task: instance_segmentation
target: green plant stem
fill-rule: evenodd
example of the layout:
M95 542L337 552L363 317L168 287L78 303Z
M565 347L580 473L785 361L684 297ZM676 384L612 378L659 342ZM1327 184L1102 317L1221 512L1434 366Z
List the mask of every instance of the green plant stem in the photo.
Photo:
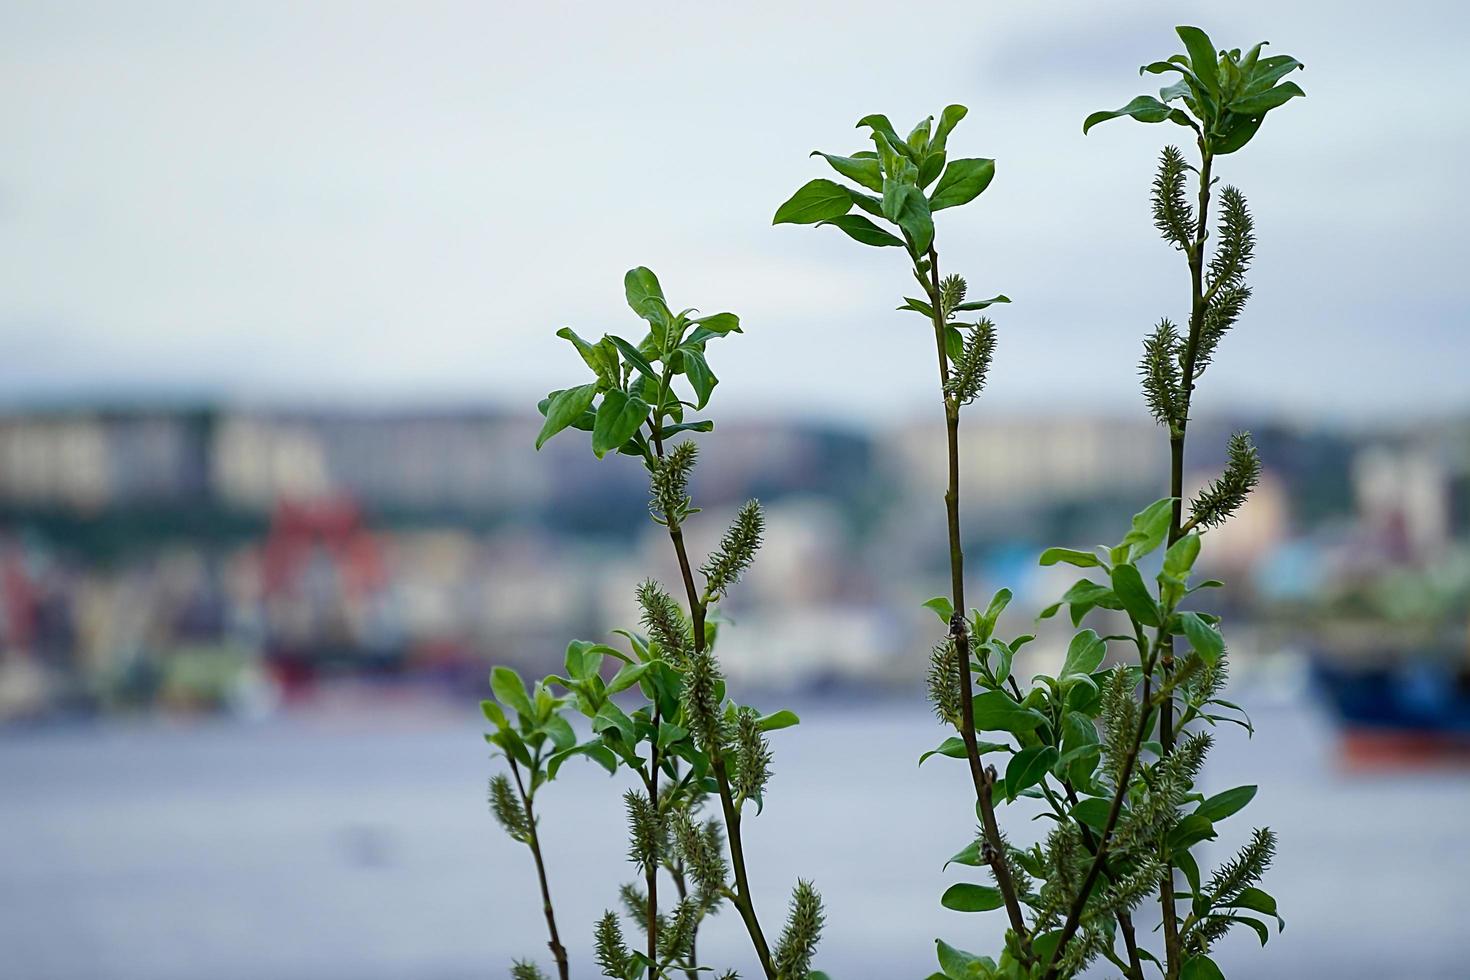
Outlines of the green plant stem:
M647 897L646 926L648 964L648 980L657 980L657 940L658 936L657 873L658 865L657 854L652 854L645 871ZM659 711L655 701L652 717L654 736L650 749L649 773L645 782L651 805L658 814L658 745Z
M1106 862L1109 846L1148 727L1152 712L1150 705L1152 673L1164 639L1168 634L1166 614L1163 623L1159 628L1152 651L1146 651L1141 628L1134 622L1140 654L1143 660L1143 685L1137 729L1118 781L1091 865L1071 906L1045 971L1045 980L1055 980L1063 952L1079 926L1089 896Z
M566 950L560 941L537 831L537 823L531 794L527 792L515 759L509 757L510 767L523 804L529 830L527 843L533 855L543 902L543 910L549 934L548 946L556 963L560 980L569 980L569 966Z
M725 823L735 885L732 901L740 915L754 947L763 971L768 980L778 980L767 942L755 911L750 890L741 834L740 809L735 803L723 754L717 746L712 746L710 754ZM681 528L673 515L665 514L669 535L675 552L691 613L693 642L696 654L703 654L705 647L706 606L696 586ZM664 457L661 425L655 417L651 427L655 453L660 460Z
M1146 980L1137 945L1135 928L1130 913L1118 910L1116 917L1128 957L1124 975L1131 980ZM1077 821L1085 845L1089 852L1095 855L1098 849L1098 845L1090 827ZM1063 787L1069 803L1074 807L1078 804L1079 800L1075 789L1069 781L1063 780ZM1053 799L1048 788L1047 796L1059 818L1067 819L1067 815ZM1105 876L1113 880L1111 870L1105 861L1102 870Z
M1013 931L1024 948L1027 944L1027 932L1020 904L1006 857L992 798L994 775L983 766L974 724L972 678L968 629L965 622L964 565L959 510L959 454L958 433L960 405L956 399L946 394L944 398L947 444L948 482L945 497L950 555L952 603L951 633L960 667L960 727L986 838L994 853L990 866L1004 901ZM930 266L928 287L936 342L941 393L945 391L949 373L949 361L945 336L946 321L942 307L938 255L932 244L928 253Z
M1172 545L1185 534L1183 516L1185 441L1193 392L1197 350L1207 307L1203 278L1205 244L1208 233L1212 156L1201 139L1199 145L1202 161L1199 170L1198 214L1193 244L1188 254L1192 292L1191 313L1182 369L1181 415L1170 437L1171 461L1170 492L1174 499L1168 544ZM1182 967L1182 954L1174 885L1174 867L1171 860L1166 860L1160 887L1160 900L1165 946L1165 980L1176 980ZM1172 751L1175 740L1173 713L1174 704L1172 690L1161 705L1160 738L1164 756ZM1170 634L1163 649L1162 667L1166 685L1174 667L1173 638Z

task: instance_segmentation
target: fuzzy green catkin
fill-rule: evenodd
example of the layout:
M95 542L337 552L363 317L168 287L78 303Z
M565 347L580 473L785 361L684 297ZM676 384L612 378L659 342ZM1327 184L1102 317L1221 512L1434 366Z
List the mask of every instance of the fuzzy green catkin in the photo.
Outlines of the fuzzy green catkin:
M768 742L760 728L758 715L750 708L743 708L738 712L735 730L735 770L733 782L737 794L743 798L760 798L769 779L772 756Z
M695 935L699 916L699 910L694 900L686 898L679 901L675 909L671 920L666 927L660 928L659 935L660 954L666 960L683 962L688 960Z
M947 320L951 318L959 305L963 302L967 291L967 284L965 279L957 274L952 274L943 278L940 283L941 309L943 319Z
M950 373L945 385L945 393L960 404L967 404L973 401L983 390L996 347L996 334L993 322L987 318L981 318L970 330L965 340L963 352L951 367Z
M721 673L717 662L709 649L689 654L685 664L684 683L681 696L689 721L689 727L699 748L706 753L717 756L723 753L727 736L726 725L721 709Z
M1131 675L1126 668L1119 666L1112 670L1104 688L1102 707L1104 726L1104 757L1107 769L1115 784L1121 783L1127 759L1133 751L1138 722L1137 705L1134 699Z
M1221 215L1219 223L1219 241L1210 262L1208 281L1210 288L1239 284L1243 279L1254 257L1255 240L1253 220L1243 194L1235 186L1225 186L1221 192Z
M773 954L773 960L778 976L784 980L808 980L812 961L825 919L820 895L809 881L800 879L793 892L787 921Z
M689 644L689 630L682 608L656 580L648 579L637 587L637 600L641 610L640 621L649 634L670 658L676 662L681 661L686 654Z
M605 911L598 923L595 935L595 946L597 962L604 976L616 978L622 978L626 973L630 955L616 916L611 910Z
M1191 505L1192 521L1204 528L1219 527L1240 508L1257 485L1261 474L1261 461L1248 432L1239 432L1230 437L1227 452L1227 463L1223 475L1200 492Z
M635 790L627 790L624 795L629 827L629 861L638 866L641 871L646 872L657 866L662 849L661 845L664 835L662 821L655 804L644 794Z
M1171 321L1164 317L1156 326L1153 333L1145 339L1143 355L1139 367L1145 399L1154 418L1161 424L1176 428L1182 421L1180 410L1180 370L1178 357L1181 343L1177 329Z
M510 837L523 843L529 839L529 827L525 811L520 803L508 778L503 773L490 778L488 796L492 813Z
M511 980L547 980L546 976L535 963L525 960L518 960L513 963L511 970Z
M720 599L750 566L761 543L764 530L764 518L758 501L752 499L742 506L714 552L701 569L706 578L706 594L712 599Z
M673 447L665 457L655 462L651 473L649 510L656 522L674 528L693 511L687 488L689 476L697 460L698 449L695 443L685 439Z
M1189 166L1178 148L1172 145L1164 147L1152 189L1154 222L1164 239L1182 250L1189 248L1195 226L1195 217L1185 194L1185 183Z
M1212 904L1216 905L1234 900L1240 893L1260 880L1269 868L1274 858L1276 846L1276 835L1268 828L1257 828L1253 833L1252 839L1232 858L1213 873L1206 889Z
M956 645L952 638L947 637L932 650L927 680L929 699L936 714L941 721L958 725L961 717L960 666Z
M721 899L721 891L726 885L728 869L724 856L724 835L720 823L712 818L700 826L686 808L675 813L671 822L671 830L673 843L695 885L701 908L707 914L715 909Z
M1194 376L1196 381L1211 362L1221 339L1240 317L1252 293L1249 287L1239 283L1225 285L1209 301L1205 309L1195 353Z

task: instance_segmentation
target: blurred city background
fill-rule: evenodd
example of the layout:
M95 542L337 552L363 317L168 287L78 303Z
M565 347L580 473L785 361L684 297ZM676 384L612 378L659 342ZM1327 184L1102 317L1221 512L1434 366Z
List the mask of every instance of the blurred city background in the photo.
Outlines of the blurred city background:
M580 375L581 362L553 331L627 328L621 271L650 264L675 305L739 311L747 331L711 353L721 379L694 484L693 548L707 547L748 496L766 505L766 547L731 601L721 657L743 700L797 707L805 722L776 738L777 776L751 848L764 907L780 908L793 873L814 875L829 898L829 938L819 963L848 980L928 973L934 935L974 949L996 941L999 921L939 911L940 866L973 822L961 779L916 755L941 740L920 693L936 621L919 603L944 590L943 438L924 338L892 308L905 285L891 258L817 231L767 228L773 206L818 171L807 151L857 149L853 119L885 110L900 124L959 100L973 108L952 142L1000 161L996 183L975 207L940 223L941 245L980 291L1007 291L995 378L961 429L970 593L1016 592L1005 626L1020 633L1075 577L1035 563L1042 547L1109 542L1166 484L1168 445L1135 392L1138 340L1158 315L1180 316L1182 261L1154 238L1145 196L1163 128L1120 124L1080 137L1081 116L1146 91L1133 68L1170 52L1188 5L1147 2L1116 9L935 5L932 27L832 8L365 6L6 4L0 24L0 474L0 941L10 977L501 977L513 956L545 956L526 856L489 821L477 706L492 662L537 675L559 668L566 644L636 622L635 583L676 574L635 459L595 460L575 431L534 452L536 398ZM1266 467L1260 489L1235 521L1209 536L1201 570L1228 583L1212 609L1228 616L1235 698L1252 710L1257 734L1226 731L1206 783L1262 785L1250 816L1282 834L1282 857L1272 882L1289 927L1265 952L1234 936L1221 960L1247 977L1466 977L1458 920L1470 893L1470 407L1463 293L1453 255L1468 191L1448 162L1470 137L1447 83L1409 88L1462 35L1467 15L1451 5L1271 5L1192 14L1225 45L1267 39L1306 62L1305 89L1224 172L1252 199L1261 240L1253 305L1204 379L1187 462L1194 487L1217 474L1230 432L1251 429ZM569 765L544 812L567 943L588 970L591 924L625 871L617 784ZM748 969L732 916L701 947ZM1047 634L1026 656L1039 672L1059 654Z

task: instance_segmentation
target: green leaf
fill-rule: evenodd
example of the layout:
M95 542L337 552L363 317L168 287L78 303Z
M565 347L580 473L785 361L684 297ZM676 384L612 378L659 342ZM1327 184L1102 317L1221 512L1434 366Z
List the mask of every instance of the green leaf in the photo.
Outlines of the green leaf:
M904 305L895 308L900 311L911 311L919 313L925 317L932 320L933 316L933 310L930 304L916 298L910 297L904 297L905 301Z
M984 731L1004 731L1016 734L1032 731L1046 722L1046 717L1036 710L1024 707L1015 701L1005 691L984 691L973 698L973 710L976 729Z
M1241 810L1253 799L1257 792L1257 785L1246 785L1231 789L1215 795L1201 803L1195 812L1213 822L1217 822Z
M1143 511L1133 517L1130 530L1119 545L1129 547L1130 561L1136 562L1140 558L1152 552L1167 538L1170 527L1174 497L1167 497L1156 501Z
M972 158L968 159L958 159L950 161L929 199L929 209L935 211L965 204L977 197L986 189L994 177L995 167L993 159Z
M616 705L610 701L603 704L592 720L591 727L593 732L600 733L610 729L616 731L623 741L630 746L636 742L636 736L633 721Z
M904 246L903 240L880 227L869 219L859 214L847 214L834 218L818 222L819 225L833 225L858 242L875 247Z
M929 147L931 154L944 151L947 146L947 136L968 113L967 107L957 104L951 104L944 109L935 128Z
M1094 126L1103 121L1127 115L1139 121L1149 123L1159 123L1168 119L1172 110L1169 106L1147 95L1137 97L1118 110L1095 112L1087 117L1083 125L1084 136Z
M695 410L701 409L705 407L714 388L718 383L718 379L710 368L703 353L695 348L686 346L679 348L683 369L696 395Z
M1106 653L1106 642L1094 630L1088 629L1075 634L1070 643L1059 678L1078 675L1088 676L1099 667Z
M488 721L500 728L504 728L508 726L508 721L502 709L495 701L487 700L482 700L481 703L482 712Z
M1184 962L1180 975L1180 980L1225 980L1223 973L1209 956L1202 954L1197 954Z
M1007 798L1013 801L1020 792L1040 782L1045 775L1058 760L1059 754L1055 747L1048 745L1025 748L1012 757L1006 769L1005 780Z
M931 205L922 192L915 185L904 185L901 194L901 206L895 220L911 240L915 254L921 254L927 251L933 243L934 229L931 212Z
M606 339L610 340L613 344L622 354L624 359L640 373L654 382L660 381L660 375L638 349L622 338L609 334Z
M813 151L812 155L820 155L840 174L871 190L882 192L882 175L878 160L870 157L860 158L838 156L819 151Z
M1202 619L1196 612L1183 612L1178 617L1184 633L1193 648L1207 664L1214 665L1218 662L1224 651L1223 638L1220 633Z
M535 446L538 451L546 441L579 419L590 407L599 386L595 382L559 392L551 398L547 409L545 422L537 438Z
M1005 295L999 294L993 297L982 300L972 300L961 303L954 307L954 312L961 312L978 311L999 303L1009 304L1011 300Z
M737 314L729 312L719 312L705 317L697 318L691 321L708 333L722 336L728 333L742 333Z
M1103 563L1094 553L1064 548L1054 547L1045 550L1040 556L1039 564L1043 566L1052 566L1060 562L1079 567L1100 567Z
M615 694L631 687L638 682L651 666L651 661L642 663L625 663L607 685L606 692L609 695Z
M968 883L956 883L945 890L940 902L945 908L962 912L983 912L1000 908L1003 904L1001 893L994 887Z
M1186 851L1201 841L1218 837L1210 820L1196 813L1184 816L1170 833L1167 839L1169 848L1176 853Z
M1111 805L1111 800L1095 797L1090 797L1081 800L1069 810L1071 815L1081 823L1100 832L1106 828L1107 820Z
M1149 592L1136 566L1123 562L1112 569L1111 580L1114 593L1122 604L1125 611L1134 619L1147 626L1158 626L1161 621L1158 608L1152 596Z
M524 718L534 717L535 713L527 694L526 688L519 674L511 668L504 666L496 666L491 669L490 683L493 694L501 704L514 710Z
M944 596L936 596L922 603L922 607L931 609L947 627L953 617L953 606L951 600Z
M796 726L800 720L797 714L789 710L784 709L758 718L757 727L764 732L778 730Z
M1218 74L1218 57L1213 44L1207 34L1199 28L1188 26L1176 27L1176 32L1185 45L1194 73L1211 94L1218 95L1220 91L1220 84Z
M824 179L816 179L804 185L774 213L773 224L789 223L810 224L831 220L846 214L851 208L853 201L851 192L835 182Z
M556 336L568 340L575 348L584 361L593 371L603 383L604 388L616 386L620 383L618 360L611 344L605 338L596 345L590 344L570 327L563 327L556 331Z
M1199 533L1192 531L1179 539L1166 550L1163 566L1164 574L1180 580L1187 578L1200 551L1201 543Z
M950 736L937 748L927 751L920 756L918 763L920 767L929 758L936 755L958 759L966 759L968 756L963 739L958 736ZM1011 746L1001 743L985 741L977 741L977 751L981 754L998 751L1010 753L1014 751Z
M1278 926L1278 931L1284 930L1284 920L1277 911L1277 903L1273 896L1256 887L1247 887L1230 903L1230 907L1247 909L1277 918Z
M970 867L979 867L984 863L981 853L981 843L978 839L967 845L945 862L944 870L951 864L958 864Z
M938 961L943 971L942 980L989 980L993 975L996 963L989 957L980 957L948 945L943 940L936 940Z
M565 664L569 677L576 680L584 680L598 673L603 657L602 653L596 650L597 644L578 640L574 640L568 645L565 656Z
M655 274L647 268L642 266L629 270L625 275L624 283L626 300L631 309L639 316L658 329L662 329L668 323L669 311L660 284Z
M979 617L977 622L979 638L983 642L989 639L992 634L998 618L1009 603L1012 597L1010 589L1002 588L994 594L984 614Z
M575 733L568 722L561 715L553 714L541 725L550 737L557 750L565 750L573 746L576 741Z
M598 741L591 741L556 752L547 759L547 773L549 778L555 778L563 763L574 755L583 755L595 761L611 774L616 773L617 763L614 754Z
M877 135L882 135L893 150L911 159L912 152L904 140L899 137L887 117L882 114L871 114L860 119L857 123L855 128L869 127Z
M1247 116L1261 115L1281 105L1295 97L1305 97L1305 92L1294 82L1289 81L1260 93L1243 97L1232 102L1227 108L1234 113Z
M595 455L600 459L609 451L619 448L636 433L648 417L649 407L642 399L628 394L618 389L614 389L605 393L598 409L592 437L592 447Z

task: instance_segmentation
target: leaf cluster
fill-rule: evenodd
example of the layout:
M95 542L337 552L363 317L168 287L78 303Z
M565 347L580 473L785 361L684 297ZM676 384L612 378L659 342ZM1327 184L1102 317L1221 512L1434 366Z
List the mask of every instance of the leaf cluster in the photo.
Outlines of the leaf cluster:
M1196 27L1182 26L1175 29L1186 51L1141 67L1140 74L1178 74L1177 81L1159 90L1158 97L1140 95L1119 109L1092 113L1083 123L1083 134L1102 121L1125 116L1147 123L1171 122L1192 129L1205 152L1211 155L1229 155L1246 145L1259 129L1268 112L1305 93L1295 82L1281 79L1305 65L1289 55L1261 57L1266 42L1261 42L1242 54L1241 49L1217 50L1207 33Z

